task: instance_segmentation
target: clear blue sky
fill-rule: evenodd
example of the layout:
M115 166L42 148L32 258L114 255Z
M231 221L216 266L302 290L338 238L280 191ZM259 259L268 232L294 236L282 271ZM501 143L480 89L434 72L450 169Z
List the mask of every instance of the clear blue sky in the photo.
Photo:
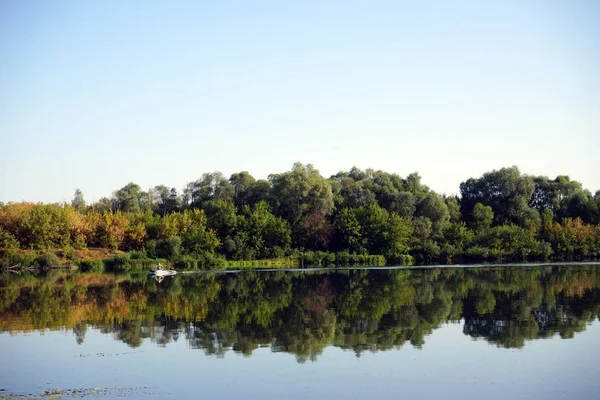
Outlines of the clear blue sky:
M489 170L515 165L527 174L570 175L592 191L600 189L600 1L441 1L429 2L376 1L166 2L138 1L33 1L1 0L0 9L0 201L68 201L79 187L88 201L97 200L133 180L145 189L160 183L180 189L206 172L221 171L227 176L246 169L257 178L289 170L294 162L312 163L326 176L353 167L381 169L404 176L418 170L426 184L440 193L457 193L459 182Z

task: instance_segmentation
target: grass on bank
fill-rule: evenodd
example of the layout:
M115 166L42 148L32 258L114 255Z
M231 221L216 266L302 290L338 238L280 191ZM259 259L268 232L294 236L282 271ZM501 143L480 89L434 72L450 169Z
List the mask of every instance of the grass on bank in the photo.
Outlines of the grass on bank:
M227 260L222 256L211 253L196 255L181 255L169 260L161 258L152 258L147 256L145 252L141 251L124 252L105 249L86 249L82 250L66 249L56 249L54 250L38 251L32 250L0 251L0 266L7 268L15 266L22 268L54 268L68 266L77 267L83 272L92 272L96 273L107 272L124 273L143 268L148 268L160 263L166 266L171 266L178 270L268 269L287 268L318 267L373 266L385 266L387 261L382 255L373 255L355 254L344 251L335 253L331 252L310 251L302 252L298 251L288 257L271 259L255 260ZM402 263L409 263L413 260L408 256Z

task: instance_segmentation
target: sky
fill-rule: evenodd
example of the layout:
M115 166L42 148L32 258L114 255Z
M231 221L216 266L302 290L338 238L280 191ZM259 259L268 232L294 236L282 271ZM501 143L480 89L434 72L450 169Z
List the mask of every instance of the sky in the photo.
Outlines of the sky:
M1 0L0 5L0 201L69 202L78 187L87 201L96 201L133 181L145 189L161 184L180 189L206 172L219 171L226 175L246 170L258 179L290 170L294 162L311 163L326 177L356 166L405 175L418 171L424 184L439 193L456 194L462 181L512 164L528 175L568 175L593 192L600 189L600 1L534 1L266 1L35 1Z

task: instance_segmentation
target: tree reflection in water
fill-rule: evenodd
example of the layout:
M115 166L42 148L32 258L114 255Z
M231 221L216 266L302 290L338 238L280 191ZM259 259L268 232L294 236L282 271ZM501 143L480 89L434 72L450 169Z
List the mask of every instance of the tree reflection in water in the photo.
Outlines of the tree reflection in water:
M547 338L557 334L564 338L571 338L600 316L600 265L578 265L572 266L419 269L413 270L338 270L311 272L248 272L233 274L179 275L159 283L144 276L117 276L52 272L46 275L2 275L0 295L0 332L13 332L52 329L68 329L73 331L78 344L83 343L88 328L98 329L135 348L148 339L161 346L185 338L191 347L219 357L231 350L250 356L258 347L270 347L272 351L293 353L300 362L316 359L326 346L334 346L352 350L357 354L400 348L407 343L417 347L425 345L425 337L442 324L462 321L464 334L507 348L522 347L527 340Z

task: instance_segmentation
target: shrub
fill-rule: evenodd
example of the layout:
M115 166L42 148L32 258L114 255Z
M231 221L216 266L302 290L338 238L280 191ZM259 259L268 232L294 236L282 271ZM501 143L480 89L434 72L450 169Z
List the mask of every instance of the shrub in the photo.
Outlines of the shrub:
M226 261L224 257L208 252L195 255L196 256L186 255L182 256L176 261L174 265L176 269L193 270L197 269L206 270L211 270L224 269L226 265Z
M100 273L104 272L105 268L104 263L102 260L84 260L86 261L81 261L79 264L81 271L86 272L96 273Z
M175 262L174 265L176 269L191 270L199 269L198 268L198 260L191 256L187 255L185 255Z
M63 247L61 251L61 256L68 259L73 259L76 255L75 249L70 245L67 245Z
M214 270L219 269L224 269L226 265L226 261L224 257L216 254L207 252L202 254L198 257L199 267L202 267L204 269Z
M36 258L34 263L39 266L42 267L53 267L61 265L59 257L53 253L46 252L41 254L37 257Z
M143 250L141 251L132 251L128 253L131 260L144 260L148 258L145 251Z
M483 261L488 257L489 251L487 248L484 248L479 246L475 246L473 247L469 247L465 252L465 259L472 262L475 261L475 262L479 262Z

